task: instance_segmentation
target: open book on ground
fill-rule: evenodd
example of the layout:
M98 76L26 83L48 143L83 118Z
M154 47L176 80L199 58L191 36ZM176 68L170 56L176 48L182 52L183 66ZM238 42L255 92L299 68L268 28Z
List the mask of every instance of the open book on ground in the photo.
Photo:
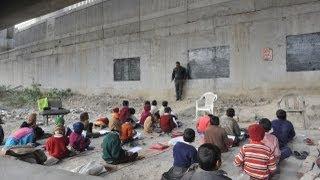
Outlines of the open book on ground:
M138 146L134 147L127 151L134 153L138 152L138 151L142 150L142 148Z
M235 136L229 135L228 134L228 138L233 140L234 141L235 140Z

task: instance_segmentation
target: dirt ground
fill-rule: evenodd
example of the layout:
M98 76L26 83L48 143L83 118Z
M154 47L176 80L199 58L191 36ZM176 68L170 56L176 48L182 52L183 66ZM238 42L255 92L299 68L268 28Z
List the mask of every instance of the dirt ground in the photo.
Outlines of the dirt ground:
M171 167L173 162L172 153L172 146L167 150L162 152L156 151L152 151L148 148L153 144L158 142L165 143L172 139L167 135L160 136L156 133L149 135L145 135L139 130L142 134L142 139L136 142L142 149L139 153L146 158L133 163L118 166L116 171L109 173L102 174L102 176L112 179L160 179L162 173L166 171ZM129 99L130 105L136 109L138 119L142 108L144 99L140 98L129 98L105 94L98 96L89 96L77 95L63 101L64 107L71 109L71 113L65 117L67 126L77 121L81 112L88 111L90 116L90 120L93 121L100 116L105 116L110 117L110 110L116 106L120 107L122 100ZM216 114L221 116L228 107L234 107L239 118L240 126L245 128L249 124L262 117L266 117L270 119L274 119L277 108L277 101L280 97L261 97L255 98L245 97L221 96L216 103ZM320 124L319 118L320 114L320 94L314 94L304 95L307 103L307 112L306 116L309 130L303 130L303 126L301 114L289 114L288 119L292 121L298 134L290 146L295 150L309 150L309 147L302 142L304 138L309 137L318 142L320 138L319 128ZM92 151L88 151L81 155L64 160L51 167L70 171L91 161L95 161L104 163L101 157L102 151L100 146L104 137L101 137L96 139L92 139L92 145L96 148ZM183 126L178 130L182 131L188 127L195 128L195 98L191 98L176 102L169 102L169 106L178 114L179 121L183 122ZM14 129L17 129L28 113L32 112L37 110L31 108L11 109L7 108L2 108L1 113L5 114L4 119L5 123L3 126L7 137ZM296 172L300 167L303 161L291 157L280 164L281 174L272 179L291 180L299 179ZM228 152L223 154L223 163L221 169L225 170L232 179L242 179L240 170L232 164L234 157L238 152L238 148L233 148ZM53 124L52 119L49 126L41 126L45 131L52 132ZM199 136L194 143L194 146L199 147ZM162 99L158 99L158 104L161 104ZM125 146L128 150L131 147ZM41 116L38 121L41 121Z

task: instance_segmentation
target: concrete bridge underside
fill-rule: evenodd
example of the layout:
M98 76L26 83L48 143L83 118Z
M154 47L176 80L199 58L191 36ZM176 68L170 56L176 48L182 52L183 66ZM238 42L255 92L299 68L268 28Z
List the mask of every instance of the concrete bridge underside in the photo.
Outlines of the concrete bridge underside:
M47 14L58 10L63 8L81 1L82 0L3 0L5 1L1 1L0 12L0 30L4 29L27 20Z

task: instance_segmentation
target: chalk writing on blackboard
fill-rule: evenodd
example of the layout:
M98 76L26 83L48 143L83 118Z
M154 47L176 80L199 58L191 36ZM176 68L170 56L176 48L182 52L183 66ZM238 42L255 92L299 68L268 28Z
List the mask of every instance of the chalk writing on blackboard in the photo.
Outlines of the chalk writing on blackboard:
M286 53L286 70L290 72L301 71L313 71L320 70L320 33L309 33L311 34L291 35L286 37L287 46Z
M230 70L229 66L230 60L230 46L216 46L218 47L213 47L194 49L188 51L188 56L189 60L188 65L188 69L189 77L192 79L199 79L222 78L228 78L230 75Z
M114 59L114 81L139 81L140 79L140 57L136 57L132 58L128 58L118 59Z

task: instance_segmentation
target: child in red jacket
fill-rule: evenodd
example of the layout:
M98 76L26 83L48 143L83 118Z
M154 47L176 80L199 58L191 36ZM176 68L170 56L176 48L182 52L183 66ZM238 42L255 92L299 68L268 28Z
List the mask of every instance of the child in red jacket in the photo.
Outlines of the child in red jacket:
M68 156L69 155L69 151L67 147L69 143L69 142L68 138L64 136L65 132L64 133L65 129L64 127L60 125L61 126L56 126L54 131L54 135L47 139L45 146L47 151L49 155L58 159L62 159Z
M160 118L160 127L163 132L167 133L171 133L172 130L178 126L175 123L173 119L173 116L169 113L171 113L171 109L170 107L166 107L164 111L164 116L163 114Z

